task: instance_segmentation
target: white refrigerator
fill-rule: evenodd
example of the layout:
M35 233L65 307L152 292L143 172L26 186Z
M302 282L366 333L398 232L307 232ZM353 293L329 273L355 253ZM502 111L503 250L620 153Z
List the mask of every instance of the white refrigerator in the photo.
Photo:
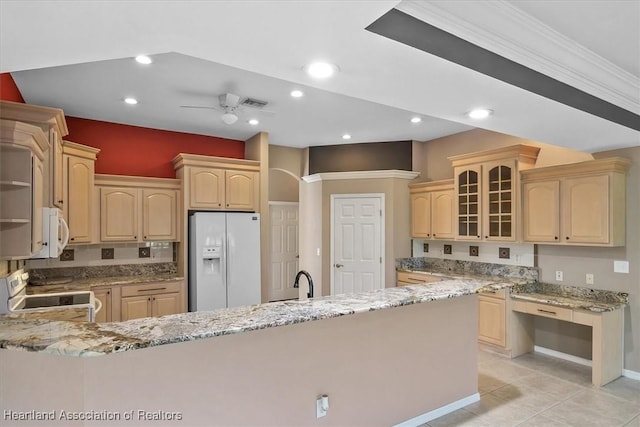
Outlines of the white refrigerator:
M256 304L261 303L260 246L260 214L252 213L196 212L189 217L189 271L188 275L189 311L202 311Z

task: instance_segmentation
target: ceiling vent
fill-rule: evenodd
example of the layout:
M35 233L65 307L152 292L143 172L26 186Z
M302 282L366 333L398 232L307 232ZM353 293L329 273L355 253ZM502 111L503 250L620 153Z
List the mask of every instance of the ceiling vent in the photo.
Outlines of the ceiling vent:
M245 98L241 103L241 105L246 106L252 108L262 109L263 108L268 104L268 102L252 98Z

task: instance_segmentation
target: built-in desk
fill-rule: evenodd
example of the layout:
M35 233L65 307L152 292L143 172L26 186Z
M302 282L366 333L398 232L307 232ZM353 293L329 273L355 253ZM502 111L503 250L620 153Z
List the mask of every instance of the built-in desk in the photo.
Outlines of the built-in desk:
M511 297L513 300L511 306L512 313L516 316L540 316L575 323L592 327L592 383L598 387L606 384L621 376L623 369L623 348L624 314L622 309L628 301L628 294L615 292L573 287L541 284L540 283L514 287ZM519 331L528 337L521 341L526 344L513 350L512 358L534 350L533 322L520 322L527 327Z

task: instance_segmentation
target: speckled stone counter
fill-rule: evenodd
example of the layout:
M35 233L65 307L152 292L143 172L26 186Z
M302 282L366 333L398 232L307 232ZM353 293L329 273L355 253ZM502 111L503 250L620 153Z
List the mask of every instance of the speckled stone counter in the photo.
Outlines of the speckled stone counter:
M330 318L458 297L475 293L478 288L491 284L491 282L470 279L466 280L451 280L429 284L384 289L360 294L344 295L271 303L205 312L187 313L154 318L137 319L118 323L88 323L53 321L37 319L0 318L0 348L42 352L75 356L94 356L186 341L190 341Z
M615 310L620 308L628 303L628 294L626 293L603 290L569 286L558 285L535 282L535 283L522 284L516 285L511 288L511 298L552 305L554 306L585 310L596 312L603 312Z
M507 281L522 283L534 282L538 280L539 274L537 267L516 266L482 262L440 259L421 257L415 257L413 258L400 258L396 259L396 269L400 269L408 271L419 271L443 274L452 277L468 277L491 278L491 279L500 278Z

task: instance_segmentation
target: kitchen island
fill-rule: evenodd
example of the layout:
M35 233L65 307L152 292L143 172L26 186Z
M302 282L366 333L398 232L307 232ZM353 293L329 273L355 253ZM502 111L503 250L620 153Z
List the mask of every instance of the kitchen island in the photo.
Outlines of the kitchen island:
M0 320L0 390L3 397L1 411L73 411L83 414L109 413L120 418L108 422L79 420L74 424L60 418L43 425L317 425L393 425L408 421L407 425L416 425L477 400L477 312L476 289L489 283L476 280L452 280L433 284L384 289L376 292L273 303L224 310L183 314L102 324L7 318ZM330 407L326 418L316 419L316 397L328 393ZM144 419L145 412L157 415L156 419ZM5 420L7 425L25 425L18 421ZM124 418L131 413L134 421Z

